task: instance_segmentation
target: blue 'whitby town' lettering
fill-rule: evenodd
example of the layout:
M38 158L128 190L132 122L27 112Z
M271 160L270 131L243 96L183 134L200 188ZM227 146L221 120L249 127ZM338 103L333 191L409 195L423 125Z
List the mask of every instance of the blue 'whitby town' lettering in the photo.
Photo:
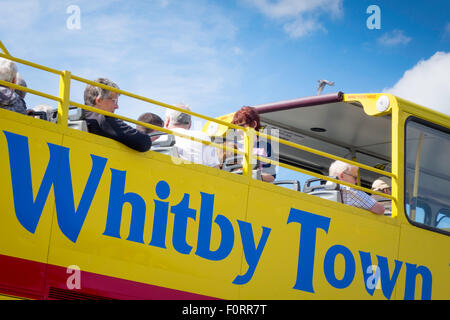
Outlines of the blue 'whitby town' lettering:
M22 226L31 233L35 232L51 188L53 186L58 225L62 233L71 241L75 243L80 233L107 163L107 158L91 155L92 167L77 209L75 207L68 148L49 143L50 159L35 200L33 198L33 189L28 141L28 137L4 131L7 140L9 155L12 187L16 217ZM189 207L190 194L186 193L178 204L170 205L166 200L170 194L170 185L164 181L159 181L156 186L156 194L159 199L154 199L154 219L151 239L148 245L166 249L166 236L169 211L174 215L172 241L173 249L182 254L190 254L193 248L186 240L188 219L196 220L198 211ZM207 260L217 261L225 259L233 250L235 237L233 225L227 217L217 214L213 222L214 201L216 195L200 192L201 199L196 255ZM127 240L144 244L144 231L146 208L146 203L142 197L132 192L125 193L126 172L111 168L111 183L106 225L103 235L121 239L120 230L123 204L129 203L132 208L130 230ZM286 224L301 224L298 258L297 276L293 289L311 293L315 293L313 284L316 240L317 231L328 233L331 218L292 208ZM353 253L344 245L332 245L325 254L323 269L325 277L330 285L338 289L345 289L353 282L356 271L356 265ZM271 232L270 228L262 227L262 235L256 244L252 223L237 220L245 258L248 265L246 273L235 277L233 283L239 285L246 284L252 279ZM422 299L431 299L432 277L430 270L424 266L406 263L406 274L404 299L414 299L416 279L419 274L422 278ZM402 266L404 262L396 260L391 277L387 257L377 256L382 291L385 298L390 299ZM359 251L366 292L374 294L375 286L370 284L373 279L371 253ZM342 255L345 262L345 271L342 279L336 279L334 265L337 255ZM221 237L219 247L215 250L211 250L211 236L213 223L220 229Z

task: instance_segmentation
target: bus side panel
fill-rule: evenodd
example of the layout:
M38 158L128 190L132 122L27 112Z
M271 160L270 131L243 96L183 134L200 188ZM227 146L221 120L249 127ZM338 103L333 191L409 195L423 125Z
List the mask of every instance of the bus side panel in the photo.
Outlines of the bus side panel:
M219 170L190 164L178 165L172 162L170 157L152 152L139 154L117 143L102 144L105 138L99 137L101 145L83 138L86 133L74 132L64 137L64 146L70 149L71 174L76 209L85 191L89 175L93 167L92 155L107 160L90 206L77 238L70 239L63 231L64 225L54 223L48 262L60 268L58 277L51 273L49 280L49 287L79 291L95 295L115 297L119 294L135 298L181 298L194 299L198 296L237 299L239 287L232 284L233 279L240 273L242 249L237 220L245 219L248 188L245 184L221 178ZM78 267L81 271L81 283L78 289L74 271ZM119 280L130 281L124 286L114 284ZM175 212L180 219L175 233ZM83 278L83 271L91 274L90 278ZM61 273L63 268L67 268L65 279ZM221 254L213 253L223 246ZM164 221L164 214L168 217L166 227ZM173 290L167 296L165 288ZM121 292L107 292L120 288ZM186 224L186 237L182 226ZM91 280L102 278L102 282ZM103 281L111 281L107 286ZM201 228L202 232L201 240L199 234ZM117 223L121 226L118 232Z
M410 224L406 221L401 228L400 251L400 260L405 262L405 268L399 277L402 285L398 290L397 295L397 299L414 299L418 300L423 299L444 300L450 299L450 238L449 236L415 226Z
M0 110L0 148L1 152L0 161L0 178L2 182L2 191L0 195L0 201L3 207L0 228L0 291L16 296L35 298L43 298L44 281L54 204L54 197L53 192L49 191L46 203L40 208L36 200L50 157L49 144L62 144L62 135L56 132L56 125L43 121L4 110ZM10 167L10 160L14 161L15 171ZM41 188L41 194L45 196L45 188ZM16 186L13 194L13 180ZM16 213L16 204L20 207ZM26 160L29 156L29 165Z
M248 221L257 226L255 238L257 242L261 238L261 226L271 228L270 234L256 270L250 282L241 288L241 298L246 299L323 299L394 299L396 285L386 297L382 292L380 284L375 281L376 269L378 262L377 255L383 257L391 273L394 268L394 261L397 257L399 230L398 225L390 217L378 216L366 211L290 190L273 190L274 186L268 185L261 188L252 186L249 195ZM366 291L366 284L369 279L370 290ZM247 262L243 261L243 269L247 268Z

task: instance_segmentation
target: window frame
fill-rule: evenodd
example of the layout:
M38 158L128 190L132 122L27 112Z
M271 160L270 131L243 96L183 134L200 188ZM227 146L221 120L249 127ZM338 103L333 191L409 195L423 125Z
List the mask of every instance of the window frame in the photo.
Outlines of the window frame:
M403 168L404 182L403 180L404 187L402 191L403 193L404 203L403 205L404 209L404 213L407 220L411 225L430 231L438 233L445 235L450 236L450 232L445 230L434 227L411 220L406 209L407 200L406 193L406 178L407 156L406 158L407 144L406 145L407 136L408 122L414 122L428 127L432 129L438 130L450 136L450 129L429 121L418 117L413 115L411 115L405 120L404 125L404 147L403 154L405 155L403 161Z

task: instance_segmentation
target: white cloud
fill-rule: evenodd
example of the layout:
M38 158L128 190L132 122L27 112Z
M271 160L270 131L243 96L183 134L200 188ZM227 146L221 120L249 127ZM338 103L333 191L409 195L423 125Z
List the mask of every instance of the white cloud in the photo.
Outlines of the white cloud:
M397 29L390 32L388 32L383 35L377 39L378 43L385 46L390 46L405 45L409 43L412 39L412 38L406 36L402 30L397 30Z
M246 2L256 7L267 17L283 21L284 29L291 37L296 38L302 37L318 31L327 31L319 19L322 14L326 14L333 18L341 17L343 13L342 4L342 0L318 0L314 1L306 0L279 0L274 2L267 0L243 0Z
M411 69L405 72L403 76L392 88L384 89L384 92L388 92L426 107L432 108L445 114L450 115L450 81L449 77L450 71L450 52L436 52L432 57L427 60L421 60Z
M307 35L319 30L326 32L326 29L315 19L303 19L302 17L298 17L292 22L284 25L284 29L291 37L295 38L299 38Z

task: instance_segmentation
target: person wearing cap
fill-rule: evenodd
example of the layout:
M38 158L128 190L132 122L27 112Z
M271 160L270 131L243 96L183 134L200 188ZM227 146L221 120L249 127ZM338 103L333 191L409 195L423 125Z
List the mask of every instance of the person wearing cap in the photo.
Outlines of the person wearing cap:
M372 190L375 191L381 192L386 194L391 195L391 182L389 178L382 176L375 180L372 185ZM390 214L391 210L391 200L377 195L372 195L373 200L374 199L385 207L385 214Z
M386 194L391 195L391 183L389 178L385 177L380 177L374 181L372 185L372 190L381 192Z

